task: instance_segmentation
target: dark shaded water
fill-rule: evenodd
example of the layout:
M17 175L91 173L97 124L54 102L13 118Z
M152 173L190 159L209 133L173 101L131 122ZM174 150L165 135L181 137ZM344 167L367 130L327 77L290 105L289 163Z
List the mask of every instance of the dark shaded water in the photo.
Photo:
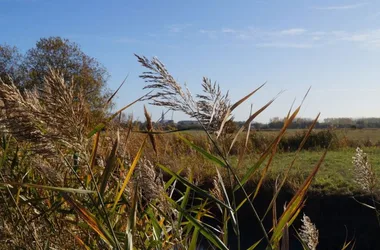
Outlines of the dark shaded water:
M319 231L319 242L318 249L341 249L347 236L347 240L355 239L355 249L380 249L380 229L374 211L356 202L352 197L346 196L323 196L309 193L306 204L301 213L304 213L310 217L312 221L317 227ZM247 248L263 236L251 209L247 203L239 212L239 221L241 228L242 250ZM262 190L256 199L254 203L260 215L264 214L265 210L271 199L273 194L271 190ZM278 198L277 203L277 209L279 215L283 210L283 203L291 201L292 193L284 191ZM298 241L294 236L294 231L290 230L291 238L290 249L302 249ZM264 221L266 228L269 229L271 225L271 215L269 215L268 220ZM295 228L300 228L301 224L300 220L302 214L294 224ZM236 238L231 237L231 249L235 249ZM361 201L371 202L369 197L356 197Z
M306 203L299 216L293 225L298 231L301 225L302 212L308 215L319 231L319 244L317 249L341 249L345 241L355 240L355 249L363 250L374 249L380 249L380 228L376 216L375 211L356 202L352 196L338 195L324 195L312 193L308 193ZM238 214L241 236L241 249L246 249L259 240L263 238L263 233L248 202L240 208ZM269 187L263 187L253 203L261 218L263 216L273 196L273 189ZM290 201L293 195L290 189L284 188L277 199L277 213L279 217L283 211L283 207L285 203ZM303 249L295 236L294 228L290 228L290 249ZM237 249L237 239L232 230L229 231L229 249ZM271 230L272 222L272 214L270 213L264 221L264 225L267 231ZM371 197L359 196L355 196L359 201L371 204ZM235 194L238 205L244 198L243 193L239 191ZM205 190L210 190L212 187L212 182L200 185ZM255 187L246 186L247 193L254 192ZM221 220L221 218L216 207L212 212ZM258 249L265 249L266 244L264 240ZM206 221L216 227L215 221ZM176 187L185 190L184 186L178 185ZM203 249L209 249L206 244Z
M316 225L319 231L319 244L317 249L341 249L345 241L355 240L355 249L365 250L368 249L380 249L380 229L374 211L360 204L350 196L324 196L312 193L307 195L307 200L305 206L302 210L300 215L293 225L298 230L301 225L302 212L311 218L312 222ZM264 236L250 207L247 202L239 211L238 216L241 233L241 249L246 249ZM264 188L255 199L254 204L260 216L264 214L273 196L273 191L269 188ZM285 189L280 195L277 200L277 210L279 216L283 211L283 205L291 200L293 194ZM290 249L303 249L295 236L293 227L290 231ZM229 233L229 245L230 249L237 249L237 240L232 230ZM264 223L268 232L272 225L272 214L270 213ZM370 197L355 197L362 202L370 202ZM237 200L240 202L243 198L243 193L237 193ZM258 249L265 249L266 244L263 239L263 242ZM254 187L248 188L247 186L248 191L252 191Z

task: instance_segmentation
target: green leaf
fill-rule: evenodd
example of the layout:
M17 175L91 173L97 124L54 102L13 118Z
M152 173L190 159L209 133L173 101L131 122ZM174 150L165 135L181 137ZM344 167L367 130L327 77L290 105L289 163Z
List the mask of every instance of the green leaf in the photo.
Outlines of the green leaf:
M283 230L286 225L290 226L292 222L295 218L294 215L300 212L300 207L302 207L303 201L307 191L311 184L314 177L317 173L327 153L327 149L323 154L311 173L289 203L286 209L281 216L278 223L274 228L271 240L272 245L277 244L280 240L283 234Z
M262 239L259 240L259 241L255 243L246 250L253 250L254 249L261 243Z
M189 185L188 187L187 185L185 193L181 202L181 208L184 210L186 210L186 208L189 198L191 189ZM180 226L182 222L183 215L181 212L179 215L178 222L178 226ZM190 173L190 175L189 182L192 183L192 173Z
M178 175L168 168L160 164L157 164L163 171L171 175L172 176L174 176L181 182L185 185L190 187L196 192L203 197L211 200L215 202L223 207L228 208L226 209L232 210L232 208L224 203L213 196L209 194L209 192L202 189L189 182L189 181L179 175Z
M225 163L220 159L213 155L209 153L205 150L191 142L186 139L180 135L178 135L179 138L191 147L193 148L200 153L206 158L217 164L222 167L226 168L227 167Z
M104 123L100 123L86 136L89 138L93 136L95 134L100 131L104 128L105 128L106 125Z
M108 158L106 162L105 168L101 177L101 181L100 185L99 192L102 197L104 196L104 193L108 183L108 181L115 169L117 165L117 156L116 156L119 143L119 136L117 136L117 138L113 145L112 149Z
M215 244L213 245L219 248L219 249L228 250L228 249L222 241L212 232L207 228L202 225L199 220L195 219L194 217L190 215L184 210L174 201L169 197L166 195L167 200L181 213L185 216L188 221L193 225L195 229L199 230L199 231L210 243Z
M112 210L115 211L116 206L122 195L131 177L138 162L139 161L144 149L147 137L146 139L146 136L139 150L136 155L128 172L120 190L115 199Z
M31 188L37 188L50 190L55 191L70 193L78 193L82 194L95 193L95 191L89 190L78 189L62 187L58 187L42 185L35 184L29 183L20 183L12 182L8 182L6 183L0 183L0 186L8 187L17 186Z

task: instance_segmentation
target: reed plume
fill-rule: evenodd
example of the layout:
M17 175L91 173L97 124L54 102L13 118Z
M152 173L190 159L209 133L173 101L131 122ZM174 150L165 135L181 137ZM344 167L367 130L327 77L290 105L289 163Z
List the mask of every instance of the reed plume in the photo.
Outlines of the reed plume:
M315 250L319 242L318 237L319 239L319 232L315 225L315 224L312 223L310 218L304 214L303 213L303 217L301 220L302 223L301 228L299 233L302 240L308 246L310 250Z
M196 119L210 131L214 132L218 130L225 119L225 117L229 117L229 110L231 106L228 94L222 94L219 84L213 83L209 79L204 76L202 86L203 90L203 94L196 95L197 99L196 101L187 86L182 87L169 72L161 61L155 57L152 60L136 55L141 65L149 70L140 76L148 84L143 88L152 90L154 91L145 98L151 101L152 105L164 107L174 111L179 111L183 112L191 117Z
M352 162L354 166L354 172L355 181L364 191L368 192L372 192L376 184L376 177L374 172L373 171L372 166L369 162L367 154L363 152L363 150L358 147L357 147L355 155L352 158Z

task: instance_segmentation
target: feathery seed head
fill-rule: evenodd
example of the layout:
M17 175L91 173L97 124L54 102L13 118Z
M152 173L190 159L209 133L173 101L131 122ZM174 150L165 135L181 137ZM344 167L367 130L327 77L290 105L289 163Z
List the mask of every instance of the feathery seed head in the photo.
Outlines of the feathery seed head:
M353 160L352 162L354 166L355 175L354 173L356 183L361 186L362 189L367 192L372 192L376 184L376 178L371 165L368 160L368 158L367 154L363 152L363 150L358 147L357 148L355 154L352 158Z
M318 237L319 239L319 233L315 225L315 224L312 223L310 218L304 214L303 213L303 217L301 220L303 224L302 223L301 228L299 232L301 238L304 243L306 243L310 250L315 250L319 242Z

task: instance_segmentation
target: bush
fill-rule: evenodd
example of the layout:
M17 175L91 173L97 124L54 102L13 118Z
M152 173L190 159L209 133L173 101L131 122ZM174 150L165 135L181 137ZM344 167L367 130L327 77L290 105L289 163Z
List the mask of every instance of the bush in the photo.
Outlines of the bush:
M311 133L305 143L302 149L311 150L315 150L324 149L330 146L330 148L338 148L339 144L338 138L334 132L330 130L323 130ZM302 131L304 132L298 133L298 132L293 135L287 136L280 141L279 148L284 151L296 151L306 135L307 131Z

